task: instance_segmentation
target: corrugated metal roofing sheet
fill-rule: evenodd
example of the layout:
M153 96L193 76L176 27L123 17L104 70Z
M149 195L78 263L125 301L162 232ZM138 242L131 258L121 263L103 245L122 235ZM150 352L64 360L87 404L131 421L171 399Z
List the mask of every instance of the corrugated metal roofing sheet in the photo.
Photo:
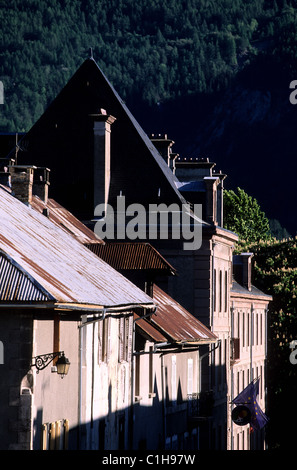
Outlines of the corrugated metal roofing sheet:
M139 327L142 332L145 336L158 343L162 342L167 342L167 338L154 326L149 322L147 320L143 319L135 313L134 314L134 319L136 322L136 326Z
M107 243L103 245L87 244L87 247L115 269L120 270L164 270L169 274L175 274L176 270L170 265L154 247L148 243L140 243L142 242L132 243L126 242L120 243L114 242L116 243Z
M152 299L132 283L95 255L72 236L32 208L28 207L0 187L0 249L11 258L48 293L48 297L52 297L59 303L73 303L93 306L112 307L127 306L137 304L153 306Z
M86 244L90 244L94 243L99 244L104 244L103 240L102 240L91 230L78 220L75 216L62 206L52 199L48 199L47 205L41 199L36 196L33 196L32 203L32 207L42 214L44 209L48 209L49 213L49 220L58 225L69 233L71 233L76 239L82 243Z
M181 343L183 342L188 343L205 343L214 342L218 339L212 332L195 317L155 284L153 298L158 306L156 313L151 319L151 323L159 328L162 333L170 337L174 342Z
M33 301L44 301L51 300L34 281L25 273L9 258L5 254L0 252L0 301L8 302Z
M31 206L41 214L43 214L43 211L47 209L48 211L48 217L50 221L56 224L63 229L69 233L82 243L91 245L92 243L104 245L104 241L99 238L96 234L78 219L70 212L53 199L49 198L46 204L44 201L43 201L37 196L33 194ZM11 188L8 187L0 183L0 187L6 191L11 194Z

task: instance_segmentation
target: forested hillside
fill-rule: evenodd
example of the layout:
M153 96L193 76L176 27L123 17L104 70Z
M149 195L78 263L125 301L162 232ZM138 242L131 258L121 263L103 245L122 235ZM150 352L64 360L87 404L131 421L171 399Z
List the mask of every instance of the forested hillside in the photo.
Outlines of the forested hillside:
M178 98L217 91L226 87L232 77L255 57L264 46L266 51L268 39L271 54L285 45L286 58L296 56L294 29L296 20L293 1L284 0L137 0L52 0L0 0L0 79L4 84L5 104L1 105L0 132L27 131L79 66L89 55L92 48L95 59L123 98L132 106L136 101L150 105L172 101Z

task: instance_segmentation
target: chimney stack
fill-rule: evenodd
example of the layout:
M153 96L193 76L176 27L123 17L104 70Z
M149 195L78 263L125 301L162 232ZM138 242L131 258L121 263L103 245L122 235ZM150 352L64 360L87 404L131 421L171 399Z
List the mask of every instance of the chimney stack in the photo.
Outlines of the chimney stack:
M116 118L108 114L104 109L100 109L99 113L90 115L94 121L94 125L93 129L94 133L94 210L97 205L104 203L107 204L108 202L109 191L111 175L110 170L110 145L111 125L115 122Z
M12 186L11 185L11 179L9 169L10 165L11 167L15 162L15 160L14 159L6 158L0 158L0 184L2 184L8 187Z
M165 161L169 168L173 171L174 167L174 162L178 155L177 153L173 153L172 150L172 146L176 143L172 140L168 138L167 134L151 134L150 139Z
M219 196L219 190L221 181L219 176L215 174L213 170L215 163L210 162L208 158L197 157L197 158L190 157L186 158L178 158L175 162L175 174L176 176L182 184L179 190L184 193L186 197L190 198L190 202L195 203L201 203L203 207L203 218L210 224L217 225L222 220L221 193Z
M39 168L35 168L33 180L33 188L32 190L34 195L38 196L46 205L48 201L48 188L50 184L49 179L49 175L50 171L48 168L44 167L37 167Z
M241 285L250 291L252 286L252 261L253 253L242 253L239 255L233 255L233 271L234 279Z
M199 157L186 157L182 158L180 157L176 159L175 164L174 172L177 178L181 181L186 182L195 181L199 181L204 179L204 177L213 177L213 168L217 165L213 162L209 162L209 158Z
M227 175L222 173L221 170L217 172L213 172L213 176L215 176L220 179L217 188L217 217L218 225L221 227L225 226L224 225L224 212L223 208L224 200L223 196L224 190L224 181L227 176Z
M32 192L33 184L34 171L37 167L30 165L12 165L8 168L10 168L11 180L11 186L12 194L18 199L25 204L30 205L32 201L33 190Z
M216 225L218 224L217 213L217 189L219 181L218 177L204 177L203 181L205 185L205 218L208 223Z

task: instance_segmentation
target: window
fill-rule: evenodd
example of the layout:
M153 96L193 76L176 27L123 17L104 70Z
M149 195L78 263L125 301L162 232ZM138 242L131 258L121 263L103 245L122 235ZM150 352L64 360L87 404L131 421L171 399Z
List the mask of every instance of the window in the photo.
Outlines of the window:
M41 446L41 450L67 450L68 448L69 423L69 420L65 419L54 422L50 423L46 423L42 425Z
M105 319L99 322L98 337L98 362L108 362L110 354L110 318L105 318Z
M220 269L219 276L219 310L221 313L222 309L222 272Z
M190 358L188 360L188 365L187 382L187 393L188 395L192 395L193 393L193 360L194 359Z
M129 316L120 318L119 323L119 362L126 362L130 361L131 357L132 340L133 316Z
M242 319L242 347L246 346L245 345L245 334L246 336L245 327L245 313L243 310Z
M226 270L225 272L225 312L227 312L228 296L228 274Z
M235 337L231 338L231 360L235 361L236 360L240 359L240 338L233 338Z
M172 358L171 364L172 368L171 379L171 393L172 405L174 406L176 405L177 395L177 390L176 371L176 355L173 355Z
M141 399L140 394L141 393L140 388L140 366L141 362L140 355L136 355L135 362L135 400L138 401Z
M216 311L216 293L217 291L216 286L217 288L216 283L217 281L216 276L217 278L216 274L216 272L217 274L216 269L214 269L214 273L213 288L213 310Z
M0 363L1 365L4 364L4 346L2 341L0 341Z
M153 348L154 347L150 346L149 351L150 351L149 358L149 397L151 398L155 396L154 389L154 357Z
M248 312L247 317L247 346L250 346L250 315Z

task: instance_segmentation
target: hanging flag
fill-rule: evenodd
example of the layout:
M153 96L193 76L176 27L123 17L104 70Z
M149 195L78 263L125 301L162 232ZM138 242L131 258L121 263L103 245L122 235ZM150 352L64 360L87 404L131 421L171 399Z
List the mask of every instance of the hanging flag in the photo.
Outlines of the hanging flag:
M236 397L232 401L232 403L242 406L243 405L250 410L250 424L254 430L259 430L263 428L268 422L268 418L265 414L261 409L259 405L257 400L257 396L259 392L259 377L253 381Z

